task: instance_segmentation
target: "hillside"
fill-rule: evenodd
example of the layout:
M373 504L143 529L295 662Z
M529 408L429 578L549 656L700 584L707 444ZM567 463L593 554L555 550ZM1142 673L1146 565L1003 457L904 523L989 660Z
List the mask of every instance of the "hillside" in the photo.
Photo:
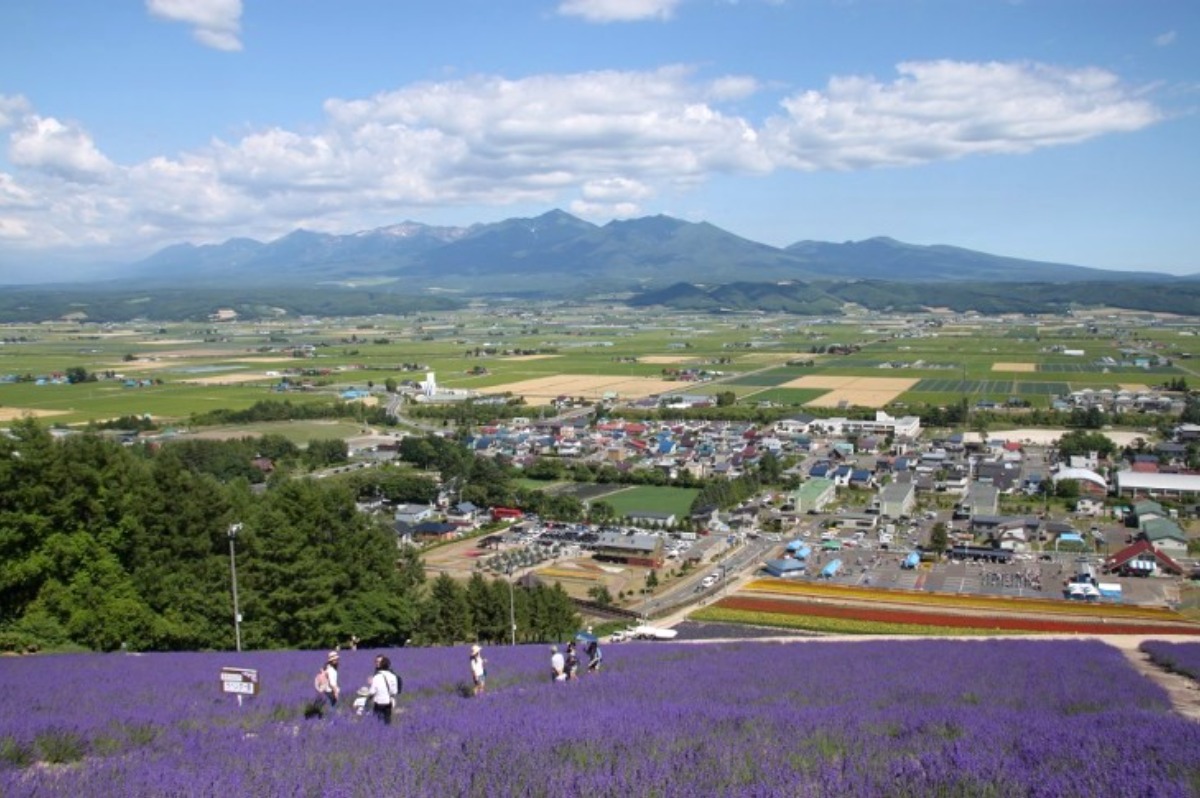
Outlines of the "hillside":
M605 796L761 796L1190 795L1197 782L1200 726L1173 711L1169 695L1131 666L1122 651L1095 640L1051 640L794 642L782 643L630 643L604 646L604 668L568 684L548 680L548 647L486 645L487 693L469 698L466 645L442 648L383 647L342 652L340 670L346 697L332 717L313 703L312 675L324 652L270 651L15 659L5 670L9 687L0 700L9 722L0 787L6 795L297 795L516 796L574 794ZM370 675L375 654L387 655L405 684L392 725L354 714L350 692ZM234 681L248 668L256 681L244 702L222 691L218 676L231 667ZM133 686L118 703L94 685L116 681ZM63 689L45 692L47 680Z

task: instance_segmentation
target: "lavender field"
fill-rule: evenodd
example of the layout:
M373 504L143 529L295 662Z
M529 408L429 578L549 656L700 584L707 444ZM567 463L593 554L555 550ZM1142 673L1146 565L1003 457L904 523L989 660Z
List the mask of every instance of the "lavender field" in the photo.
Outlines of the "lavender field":
M345 711L321 720L302 717L322 652L59 656L0 660L0 794L108 796L566 796L1085 796L1108 795L1193 796L1200 792L1200 726L1170 713L1165 693L1131 668L1118 650L1092 641L1003 640L689 644L635 643L607 647L604 673L554 685L547 678L549 652L544 646L487 649L489 690L482 698L461 697L467 677L467 648L387 651L405 682L401 713L391 728ZM221 666L258 668L263 692L242 707L218 689ZM348 693L367 680L374 651L343 652L342 681Z
M1200 682L1200 643L1176 643L1159 640L1147 640L1139 645L1139 649L1150 656L1152 661L1165 669L1191 678Z

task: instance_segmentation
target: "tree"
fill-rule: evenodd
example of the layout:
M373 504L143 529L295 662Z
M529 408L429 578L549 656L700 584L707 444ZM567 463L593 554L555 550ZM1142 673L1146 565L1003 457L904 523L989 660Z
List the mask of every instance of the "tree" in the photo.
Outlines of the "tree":
M429 594L422 606L421 613L420 642L447 645L473 640L475 636L471 615L471 609L465 588L443 571L431 584Z
M599 524L603 524L611 521L616 518L616 511L612 504L606 500L600 499L591 502L589 506L589 519L592 523Z
M781 464L775 454L770 451L766 451L760 457L758 465L758 474L763 484L777 484L781 478L783 469Z
M349 454L348 447L345 440L338 438L310 440L304 451L304 461L309 468L314 469L345 463L349 460Z
M606 585L596 585L588 589L588 596L598 604L602 606L610 606L613 602L613 598Z
M76 384L91 381L96 381L96 376L88 373L86 369L81 366L71 366L66 369L65 374L69 384Z
M1088 454L1095 451L1099 456L1107 458L1117 450L1117 445L1109 438L1100 432L1091 432L1081 429L1075 429L1063 435L1058 442L1059 456L1064 459L1068 459L1072 456Z
M1079 484L1078 480L1070 479L1061 479L1054 483L1054 493L1056 497L1068 499L1074 499L1079 497L1080 493Z
M940 554L945 552L949 547L949 540L948 531L945 523L940 521L932 527L930 538L930 549Z

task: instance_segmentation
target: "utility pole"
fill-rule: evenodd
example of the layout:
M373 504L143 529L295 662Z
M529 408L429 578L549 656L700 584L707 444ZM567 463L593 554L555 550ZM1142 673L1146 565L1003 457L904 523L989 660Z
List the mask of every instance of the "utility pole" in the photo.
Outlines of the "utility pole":
M229 526L228 535L230 550L231 581L232 591L236 651L241 653L241 644L240 625L241 617L238 602L235 545L236 536L242 529L242 523L234 523Z
M513 568L510 562L506 567L510 591L510 623L511 645L515 647L515 635L516 631L515 614L515 603L513 581L512 575Z

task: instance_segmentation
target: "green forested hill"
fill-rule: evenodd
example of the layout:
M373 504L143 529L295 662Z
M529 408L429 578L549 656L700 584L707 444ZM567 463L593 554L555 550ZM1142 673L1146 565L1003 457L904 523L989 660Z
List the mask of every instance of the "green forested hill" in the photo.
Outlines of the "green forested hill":
M271 480L265 492L253 492L244 476L223 481L213 474L228 472L219 456L198 456L195 446L127 447L89 432L57 438L30 419L14 422L0 445L0 650L84 648L95 650L190 650L234 647L229 530L235 525L242 642L246 648L329 647L357 636L364 645L455 642L507 639L510 594L507 584L474 578L469 586L445 579L424 587L423 565L412 547L398 547L392 524L357 510L357 496L428 490L427 480L373 470L370 477L321 480L283 476ZM523 640L560 639L579 623L569 599L560 588L539 587L517 590L514 609ZM207 447L245 448L241 442L201 441Z

